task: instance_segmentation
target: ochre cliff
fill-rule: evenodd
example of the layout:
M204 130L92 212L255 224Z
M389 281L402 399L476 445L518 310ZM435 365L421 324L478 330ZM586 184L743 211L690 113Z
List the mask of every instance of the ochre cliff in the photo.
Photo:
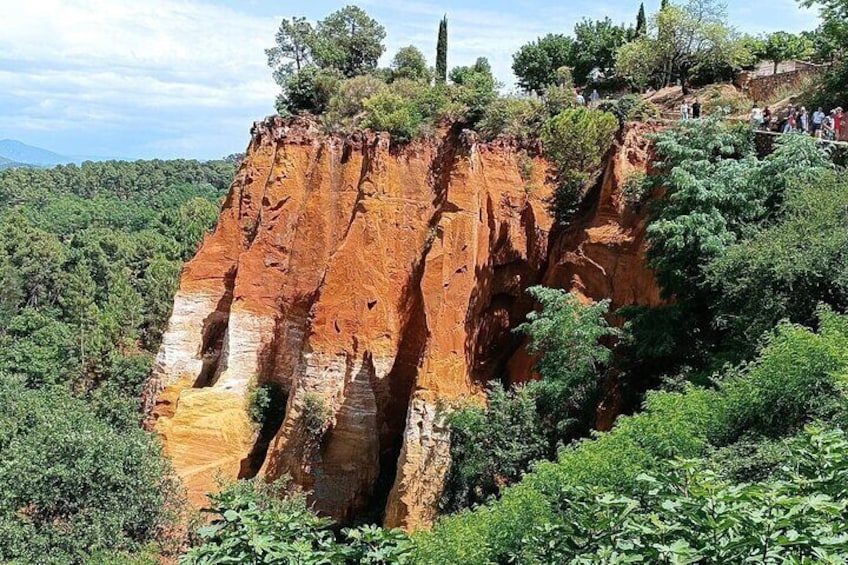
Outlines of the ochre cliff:
M457 399L477 395L490 379L521 381L532 377L532 363L511 331L534 305L524 291L539 283L577 290L588 299L613 298L614 305L659 302L657 287L644 262L644 218L620 203L618 189L625 174L647 166L647 147L638 130L627 130L611 154L596 188L588 193L580 219L565 231L553 230L546 203L551 193L546 164L538 157L530 167L511 142L479 143L472 132L446 131L437 139L396 147L386 135L368 133L346 138L321 135L309 121L288 122L277 118L256 124L253 139L214 229L184 270L152 381L157 397L151 413L166 449L196 504L215 487L215 477L291 476L294 484L308 490L316 509L345 522L365 512L384 513L386 524L413 529L431 524L449 461L448 434L443 420L444 406ZM246 407L253 386L275 381L289 394L284 419L259 429L249 420Z

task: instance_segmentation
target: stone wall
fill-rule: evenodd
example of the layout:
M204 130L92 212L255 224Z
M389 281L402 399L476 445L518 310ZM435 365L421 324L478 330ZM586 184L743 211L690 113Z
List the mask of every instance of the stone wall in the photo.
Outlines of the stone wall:
M758 76L745 72L739 75L737 81L738 85L748 97L755 101L766 101L771 99L783 90L788 90L799 87L804 81L824 71L827 67L810 65L791 71L765 76Z

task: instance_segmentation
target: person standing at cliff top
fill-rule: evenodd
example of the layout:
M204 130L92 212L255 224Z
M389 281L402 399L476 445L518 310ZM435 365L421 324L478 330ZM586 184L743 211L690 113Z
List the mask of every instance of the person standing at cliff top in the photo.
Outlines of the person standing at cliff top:
M701 116L701 105L698 99L696 98L693 103L691 107L692 113L692 118L695 119L699 119Z
M782 132L785 133L789 133L795 131L796 127L796 111L794 106L791 103L786 110L785 123Z
M689 113L690 109L688 104L686 100L684 99L681 104L680 108L681 120L685 120L684 121L689 119Z
M751 118L752 126L756 129L763 129L764 119L764 115L762 110L756 102L751 111Z
M818 107L818 109L813 113L812 122L812 131L813 135L817 138L821 138L822 132L822 125L825 118L825 114L822 107Z
M800 109L799 114L798 125L802 133L809 134L809 114L806 108L803 105Z
M831 110L830 114L825 117L823 121L822 130L822 139L831 141L835 139L835 118L836 110Z

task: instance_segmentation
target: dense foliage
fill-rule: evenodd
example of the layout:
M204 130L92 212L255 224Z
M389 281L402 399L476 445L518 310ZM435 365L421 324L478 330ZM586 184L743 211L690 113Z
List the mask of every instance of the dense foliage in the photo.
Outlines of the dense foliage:
M221 492L210 496L212 504L209 510L212 520L210 524L199 529L198 535L203 544L191 550L179 561L186 565L210 565L223 563L285 565L346 565L401 565L411 562L412 545L407 536L398 530L390 531L371 526L347 529L337 535L331 529L332 521L319 517L308 505L304 495L286 493L287 484L283 480L268 484L261 481L245 480L225 486Z
M557 186L552 204L552 210L557 221L562 224L568 223L580 200L584 188L592 173L597 172L603 157L612 145L619 124L614 115L608 112L580 107L565 110L544 123L540 134L544 147L543 155L556 167Z
M657 392L649 395L643 413L621 419L614 430L565 449L556 463L541 463L517 485L506 489L499 501L443 519L432 532L416 536L419 563L596 562L680 562L684 554L699 555L708 563L722 563L721 552L767 552L767 562L783 562L770 554L790 556L797 550L801 555L838 554L848 551L848 539L831 535L834 516L844 512L844 471L828 471L843 464L844 435L839 430L800 438L800 449L780 456L788 469L804 469L810 480L781 476L780 467L772 467L775 483L759 486L741 485L721 476L728 455L722 455L722 465L711 464L712 450L756 437L786 438L800 432L806 421L828 421L827 427L844 425L846 414L842 389L848 372L848 318L820 309L819 333L785 323L772 332L754 362L727 370L713 388L688 387L681 392ZM717 521L704 511L727 511L727 522ZM798 547L787 543L782 534L793 536L797 533ZM675 458L698 458L680 468ZM792 505L808 511L786 513ZM713 467L719 475L701 471Z
M586 306L572 293L541 287L531 287L528 292L538 300L541 309L528 315L528 320L515 330L528 337L530 352L539 355L536 368L543 379L507 393L500 385L493 385L488 392L486 406L466 406L453 412L448 419L451 426L451 465L441 503L442 512L455 512L484 501L521 477L535 461L553 457L562 443L586 433L593 420L597 386L613 358L610 348L602 342L619 334L605 319L609 306L609 300Z
M234 173L231 162L142 161L134 163L88 163L48 169L17 169L0 172L0 453L0 523L0 560L21 563L88 563L100 558L108 563L113 549L132 553L165 534L180 498L156 441L139 428L141 393L170 310L181 266L217 217L218 203Z
M0 375L0 548L2 562L51 564L86 563L93 553L117 549L136 551L147 541L161 536L179 508L179 491L160 452L159 445L137 426L137 415L129 401L115 398L92 404L61 385L32 389L23 380Z
M689 82L698 79L702 82L730 79L743 65L752 63L756 58L747 41L732 30L727 24L725 6L715 0L690 0L684 5L669 4L650 19L647 33L620 48L617 55L616 72L636 87L641 88L650 85L657 87L679 82L685 92Z
M806 135L783 136L773 153L764 159L757 159L748 129L713 118L685 124L656 136L656 173L645 180L646 190L661 185L666 196L651 206L648 229L649 260L667 296L675 300L663 308L629 308L622 312L629 320L633 348L627 356L640 361L642 370L653 363L652 370L673 373L684 367L709 370L751 354L760 335L771 328L784 315L799 323L812 323L811 314L819 301L842 309L841 300L825 286L807 296L797 295L797 310L786 308L769 311L781 300L796 302L793 291L757 288L754 281L729 272L728 253L742 261L774 254L773 240L759 244L765 248L757 252L757 244L771 225L775 232L791 228L792 207L801 205L795 193L823 190L831 164L823 148ZM739 319L741 302L760 295L760 301L745 309L751 319ZM833 234L822 232L813 241L824 244ZM820 229L824 226L809 223L804 228ZM838 209L825 207L817 212L822 214ZM812 253L834 254L822 248Z

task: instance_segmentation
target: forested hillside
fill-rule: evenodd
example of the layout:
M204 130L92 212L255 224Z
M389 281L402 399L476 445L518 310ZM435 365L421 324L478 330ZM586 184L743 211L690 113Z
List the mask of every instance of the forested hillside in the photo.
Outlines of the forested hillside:
M221 200L234 174L234 164L226 161L143 161L90 163L45 169L16 169L0 172L0 454L0 561L67 564L88 561L103 551L117 549L137 551L140 545L161 537L179 507L179 491L154 437L140 430L140 398L170 310L182 263L193 254L204 232L213 226Z

